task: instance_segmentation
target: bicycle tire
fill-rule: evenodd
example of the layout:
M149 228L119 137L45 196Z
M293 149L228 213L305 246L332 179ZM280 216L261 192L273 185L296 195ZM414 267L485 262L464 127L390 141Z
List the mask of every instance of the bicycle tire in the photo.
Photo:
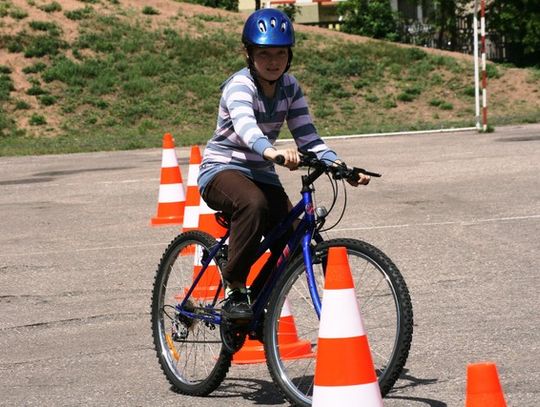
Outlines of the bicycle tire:
M175 391L182 394L194 396L206 396L216 389L223 381L230 367L232 355L224 350L221 340L219 327L198 319L189 319L180 315L174 307L179 304L191 286L195 275L195 267L202 253L216 243L215 239L209 234L199 231L188 231L177 236L164 252L156 272L152 295L151 316L152 333L157 357L162 370ZM221 280L220 264L217 264L217 269L212 269L213 275L207 270L189 300L191 306L204 312L211 304L217 291L215 287ZM188 335L182 340L182 334Z
M346 247L362 316L369 341L370 348L382 395L386 395L400 376L407 359L412 339L413 327L413 311L408 289L402 276L395 264L379 249L363 241L352 239L334 239L318 243L314 249L314 269L320 296L324 287L323 262L330 247ZM264 330L264 343L268 369L276 385L284 397L296 406L311 406L311 400L315 367L315 359L319 322L307 286L303 255L294 258L278 282L269 300ZM280 351L280 328L279 323L283 310L287 298L287 308L293 315L298 341L310 341L313 355L288 359L285 349ZM290 334L288 329L284 334Z

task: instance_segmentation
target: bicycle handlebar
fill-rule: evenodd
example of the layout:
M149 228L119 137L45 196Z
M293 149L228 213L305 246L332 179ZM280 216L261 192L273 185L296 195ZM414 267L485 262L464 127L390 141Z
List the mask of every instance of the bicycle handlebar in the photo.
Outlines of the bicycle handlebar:
M358 181L360 173L372 177L381 177L383 174L372 172L362 168L353 167L351 168L347 167L345 163L335 163L333 162L329 163L317 158L316 154L311 152L299 150L301 157L299 167L308 167L317 169L327 173L331 173L334 179L344 179L354 181ZM280 154L272 161L277 164L283 166L285 162L284 156Z

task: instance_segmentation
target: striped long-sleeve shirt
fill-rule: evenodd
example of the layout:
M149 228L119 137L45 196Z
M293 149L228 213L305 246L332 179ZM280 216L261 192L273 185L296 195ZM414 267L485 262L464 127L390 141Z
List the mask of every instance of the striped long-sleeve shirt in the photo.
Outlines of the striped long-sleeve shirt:
M244 68L233 75L223 83L216 129L213 136L207 143L200 168L198 183L201 192L217 172L227 169L238 169L254 180L275 185L281 185L272 162L265 160L262 155L265 149L273 146L285 121L298 147L316 153L319 158L327 160L329 163L337 159L335 152L329 149L317 133L308 110L307 104L297 80L292 75L284 74L277 84L275 98L269 99L258 89L248 69Z

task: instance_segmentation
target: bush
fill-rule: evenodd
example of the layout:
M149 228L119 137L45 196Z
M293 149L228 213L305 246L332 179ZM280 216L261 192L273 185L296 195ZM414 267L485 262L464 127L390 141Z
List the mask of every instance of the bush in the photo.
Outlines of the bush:
M80 9L78 9L64 12L64 14L67 18L75 21L78 20L82 20L87 18L90 17L93 12L92 8L88 6L85 7Z
M398 40L397 27L398 19L393 11L388 0L347 0L338 4L338 13L343 16L344 20L342 30L348 33L367 36L375 38L394 40Z
M38 21L31 21L29 24L30 28L34 30L40 31L44 31L48 32L51 36L55 36L55 37L59 36L61 32L60 28L56 24L52 22Z
M47 124L47 122L44 116L35 113L30 117L29 122L29 124L35 126L39 126Z
M26 94L33 96L37 96L39 95L46 94L46 90L45 92L39 85L33 84L31 88L29 88L26 92Z
M53 56L58 54L60 49L64 49L68 46L66 42L57 38L49 36L44 35L40 36L32 37L29 43L24 52L24 56L28 58L37 57L42 57L46 55L50 55Z
M60 11L62 10L62 7L58 2L54 1L53 2L42 6L39 6L39 9L48 13Z
M41 96L40 95L39 99L42 105L47 106L49 106L55 104L57 100L56 97L46 94Z
M10 93L10 92L14 90L14 87L11 79L9 75L7 74L1 73L0 76L0 101L4 100L4 101L9 99Z
M29 66L28 66L22 69L23 73L27 74L36 73L44 71L47 66L45 63L39 62L33 65Z
M150 6L145 6L142 11L143 14L148 15L156 15L160 14L160 12L152 7Z
M27 17L28 17L28 13L21 9L17 8L13 10L8 14L11 16L11 17L17 20L21 20Z
M406 92L401 92L403 93L398 94L397 98L399 101L410 102L414 100L415 98L415 96L410 94Z
M443 110L453 110L453 105L449 102L442 102L439 106L440 109Z
M26 110L30 109L31 105L26 102L21 100L18 100L15 105L15 109L18 110Z

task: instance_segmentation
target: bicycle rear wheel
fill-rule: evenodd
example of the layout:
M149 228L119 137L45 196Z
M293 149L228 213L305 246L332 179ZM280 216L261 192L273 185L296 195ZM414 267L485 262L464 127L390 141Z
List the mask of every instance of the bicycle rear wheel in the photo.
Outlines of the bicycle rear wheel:
M332 239L316 245L314 252L313 266L319 292L321 296L324 285L324 267L330 247L346 247L351 270L376 372L383 397L390 390L398 378L405 364L411 344L413 328L413 318L412 307L407 287L398 269L386 255L370 244L355 239ZM298 256L293 260L276 286L269 301L264 330L264 340L267 363L272 378L284 396L295 405L306 406L311 405L317 345L319 321L311 299L305 275L303 256ZM286 344L291 341L290 335L296 327L296 340L310 343L312 352L299 357L289 352ZM293 329L280 326L281 319L292 313L294 324ZM287 323L292 324L289 316Z
M179 393L197 396L208 395L219 386L226 376L231 363L231 354L223 350L219 326L200 318L211 315L215 296L222 297L221 273L218 264L212 262L195 288L186 304L186 311L198 314L196 318L189 318L179 312L178 307L182 302L193 282L200 267L202 256L208 255L209 249L217 242L209 234L198 231L191 231L181 234L174 239L164 253L156 273L153 290L151 312L152 330L155 348L160 365L168 380Z

